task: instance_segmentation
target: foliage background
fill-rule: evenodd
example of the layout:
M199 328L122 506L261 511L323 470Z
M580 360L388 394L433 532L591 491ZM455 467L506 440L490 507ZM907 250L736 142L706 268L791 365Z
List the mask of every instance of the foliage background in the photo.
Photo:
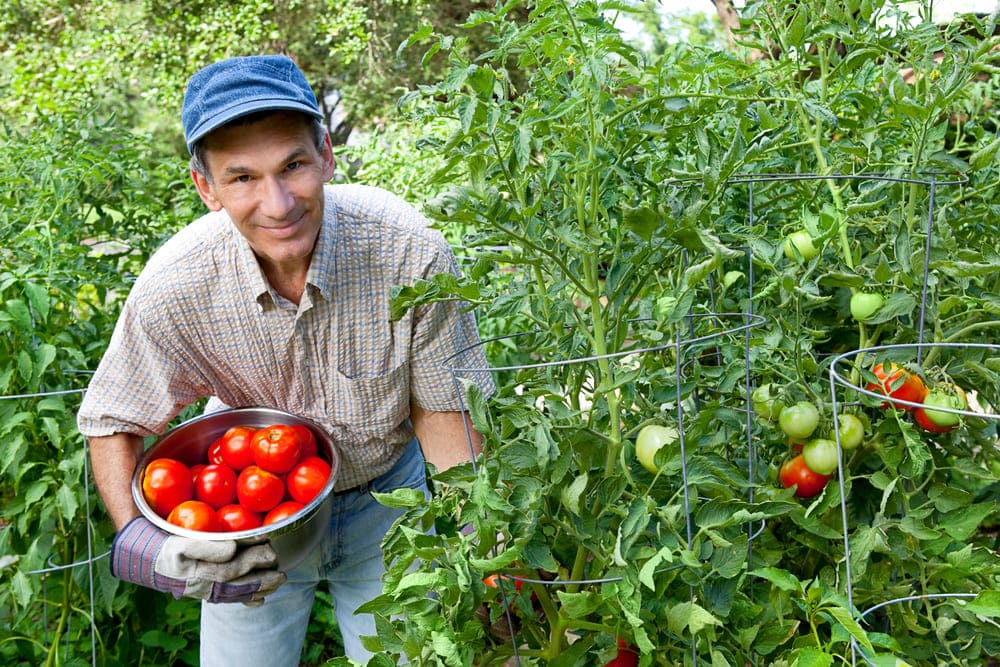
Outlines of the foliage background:
M616 635L642 646L645 664L688 661L735 664L752 652L776 664L824 664L849 652L838 560L823 560L840 533L839 499L829 493L807 508L776 487L774 477L788 447L772 425L747 422L743 377L780 386L784 399L828 403L824 374L831 355L867 345L917 341L921 300L928 294L927 336L936 341L993 342L997 323L997 200L996 17L968 17L943 30L921 17L898 14L892 2L748 2L731 46L707 19L694 17L665 30L652 17L651 4L286 0L198 2L16 0L0 18L0 142L0 396L0 423L0 655L6 664L195 664L196 605L118 584L103 566L57 569L107 551L112 532L87 484L86 453L73 421L79 393L101 354L131 280L163 239L202 211L189 181L177 119L184 82L203 63L228 55L274 50L293 54L314 84L339 142L340 178L384 185L422 206L459 249L468 271L462 284L438 281L401 290L396 306L457 296L479 305L483 336L535 331L530 337L490 344L490 361L500 367L610 353L671 341L696 312L707 332L726 325L711 312L760 312L767 324L754 331L749 360L738 336L703 345L681 388L672 385L679 358L648 354L631 373L600 363L544 373L500 373L497 398L474 403L494 457L480 471L454 470L450 493L410 512L440 528L436 542L391 536L387 551L403 561L438 559L438 573L416 585L395 577L381 605L408 610L407 621L383 624L379 647L434 665L509 659L510 645L487 632L476 609L500 619L501 597L478 584L488 571L624 576L624 584L593 589L531 586L544 608L535 632L522 625L528 659L590 665L613 654ZM873 441L850 461L859 596L875 602L917 580L925 591L997 591L996 429L989 424L938 443L874 409ZM872 636L880 651L904 654L915 664L981 664L1000 644L995 601L979 600L978 616L955 606L907 608L883 619L909 627L917 638L903 648L888 634ZM703 476L694 487L712 501L697 518L720 506L730 517L685 536L676 476L644 477L632 458L633 436L644 423L675 418L661 407L689 406L682 423ZM925 178L929 172L963 176L965 185L937 190L928 277L924 278L926 187L839 180L759 185L751 212L747 188L730 182L763 173L876 174ZM319 665L339 652L328 596L319 596L304 661ZM951 360L951 369L995 405L998 384L994 359ZM880 321L859 325L848 318L849 293L867 285L892 295ZM783 258L781 236L803 224L823 243L821 257L804 266ZM652 30L648 45L624 42L607 20L626 10ZM757 573L734 555L747 550L747 511L768 523L755 545ZM498 557L491 539L472 543L449 527L464 522L507 541ZM648 571L670 558L687 565L644 589ZM755 576L773 590L765 604L747 589ZM762 463L755 471L740 444L750 436ZM428 609L428 590L452 591ZM572 651L562 643L567 629L581 637ZM600 498L591 518L580 507L590 497ZM636 567L621 569L622 552Z

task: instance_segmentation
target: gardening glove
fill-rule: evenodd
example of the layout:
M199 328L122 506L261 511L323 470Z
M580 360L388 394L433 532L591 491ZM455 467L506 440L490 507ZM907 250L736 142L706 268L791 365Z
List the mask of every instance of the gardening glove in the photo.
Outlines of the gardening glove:
M277 558L273 548L266 542L245 547L239 547L234 540L208 541L170 535L142 516L133 519L117 533L112 543L111 558L112 575L122 580L171 594L176 598L189 597L216 603L242 602L255 607L285 582L285 573L276 570Z

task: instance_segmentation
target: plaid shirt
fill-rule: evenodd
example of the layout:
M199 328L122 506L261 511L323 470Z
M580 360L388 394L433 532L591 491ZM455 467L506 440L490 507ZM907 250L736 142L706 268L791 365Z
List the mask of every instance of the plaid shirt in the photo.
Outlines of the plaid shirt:
M343 455L337 489L348 489L377 477L392 467L413 435L408 419L410 402L432 411L459 411L463 406L447 364L452 367L486 368L473 317L457 303L439 303L410 310L399 322L389 321L389 289L457 269L451 248L415 209L383 189L352 185L327 186L324 221L307 277L306 289L298 307L271 290L249 246L224 212L207 214L177 233L151 259L131 290L106 352L89 385L78 416L79 431L86 436L105 436L120 432L157 436L184 407L203 397L214 397L228 406L262 406L276 408L311 419L327 430ZM489 393L493 387L487 370L470 378Z

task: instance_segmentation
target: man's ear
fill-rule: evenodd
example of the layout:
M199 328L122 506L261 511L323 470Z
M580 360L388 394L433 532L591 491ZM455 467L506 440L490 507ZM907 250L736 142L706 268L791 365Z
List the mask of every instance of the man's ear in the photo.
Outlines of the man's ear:
M328 132L325 137L325 141L321 156L323 161L323 179L325 183L331 180L335 171L336 161L333 152L331 139Z
M222 203L218 200L214 194L212 185L204 174L199 173L195 170L191 170L191 176L200 197L205 204L211 211L216 212L223 208Z

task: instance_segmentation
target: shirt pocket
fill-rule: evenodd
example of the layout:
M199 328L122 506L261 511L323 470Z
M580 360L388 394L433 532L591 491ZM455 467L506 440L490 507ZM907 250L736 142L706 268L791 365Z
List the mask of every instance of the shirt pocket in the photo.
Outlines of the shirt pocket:
M335 369L331 394L328 398L328 405L332 406L332 411L351 432L361 435L365 439L383 440L404 421L409 417L409 363L404 363L383 374L350 377Z

